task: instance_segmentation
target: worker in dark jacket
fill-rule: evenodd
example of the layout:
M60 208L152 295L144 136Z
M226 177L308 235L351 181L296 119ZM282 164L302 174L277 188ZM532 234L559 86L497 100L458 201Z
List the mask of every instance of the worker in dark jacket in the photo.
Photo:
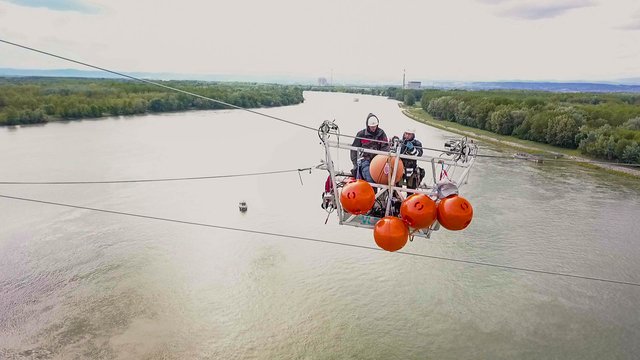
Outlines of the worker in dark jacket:
M408 188L416 189L424 175L424 170L423 170L417 166L417 161L412 159L401 159L405 170L404 177ZM423 155L423 151L421 142L415 138L415 129L408 129L404 132L401 144L401 154L406 155L417 156L419 157Z
M384 151L389 151L389 145L387 137L384 131L379 126L379 120L374 114L370 113L366 119L366 128L358 132L352 144L354 147ZM360 158L357 150L351 150L350 157L354 167L354 171L357 178L365 180L369 182L374 182L370 174L369 167L371 161L376 154L365 153L361 153Z

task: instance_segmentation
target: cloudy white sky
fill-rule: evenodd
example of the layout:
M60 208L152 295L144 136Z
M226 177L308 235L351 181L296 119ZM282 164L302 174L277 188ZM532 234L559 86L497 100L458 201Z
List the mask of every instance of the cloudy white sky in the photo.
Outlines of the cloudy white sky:
M375 82L399 82L404 68L409 79L432 80L610 80L640 76L640 0L398 0L394 1L362 0L227 0L223 1L179 0L0 0L0 38L122 71L163 72L201 74L230 74L308 77L333 76L337 83L342 79L357 79ZM80 67L0 43L0 67L52 69Z

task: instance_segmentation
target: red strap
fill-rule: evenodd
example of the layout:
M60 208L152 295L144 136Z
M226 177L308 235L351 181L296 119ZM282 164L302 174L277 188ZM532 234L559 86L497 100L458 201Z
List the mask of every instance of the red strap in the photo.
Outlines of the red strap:
M449 177L447 172L444 168L444 165L440 174L440 180L444 179L442 178L444 177L448 178Z
M331 180L331 176L329 175L325 183L325 192L329 193L332 192L333 188Z

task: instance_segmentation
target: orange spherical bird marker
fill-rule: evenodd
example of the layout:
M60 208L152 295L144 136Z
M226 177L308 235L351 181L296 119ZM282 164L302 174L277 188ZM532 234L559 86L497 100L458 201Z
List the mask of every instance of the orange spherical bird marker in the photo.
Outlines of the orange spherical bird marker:
M386 216L377 222L374 228L374 238L377 245L384 250L392 252L399 250L404 247L408 240L409 230L406 224L399 218L391 216Z
M363 180L357 180L344 185L340 197L340 201L345 211L356 215L365 214L370 211L374 204L375 200L375 193L372 186L367 182Z
M427 196L423 194L413 194L403 201L400 208L401 219L409 226L415 229L421 229L430 227L436 219L437 213L437 208L435 202Z
M370 164L370 173L374 181L379 184L389 185L389 177L393 175L393 172L396 159L395 157L391 157L384 155L376 155L373 159ZM398 183L402 178L404 171L404 167L401 159L398 163L398 169L396 173L395 181L393 181L393 185L394 184Z
M437 209L437 218L440 224L445 228L449 230L461 230L466 228L471 222L473 215L473 209L470 203L465 198L456 195L452 195L439 201Z

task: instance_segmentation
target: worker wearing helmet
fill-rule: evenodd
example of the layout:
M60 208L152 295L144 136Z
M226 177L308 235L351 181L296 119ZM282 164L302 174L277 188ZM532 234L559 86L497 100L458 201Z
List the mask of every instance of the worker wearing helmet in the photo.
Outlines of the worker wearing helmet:
M353 148L354 147L383 151L388 151L390 146L385 132L379 126L379 120L376 115L370 113L366 119L366 128L358 132L352 144ZM350 157L354 167L353 171L354 175L369 182L374 182L369 170L370 162L376 154L364 153L359 154L357 150L351 150Z
M424 175L424 170L417 166L417 161L412 159L401 159L405 169L404 178L409 189L416 189ZM415 138L415 129L409 128L404 133L401 142L401 154L413 156L423 156L423 151L421 142Z

